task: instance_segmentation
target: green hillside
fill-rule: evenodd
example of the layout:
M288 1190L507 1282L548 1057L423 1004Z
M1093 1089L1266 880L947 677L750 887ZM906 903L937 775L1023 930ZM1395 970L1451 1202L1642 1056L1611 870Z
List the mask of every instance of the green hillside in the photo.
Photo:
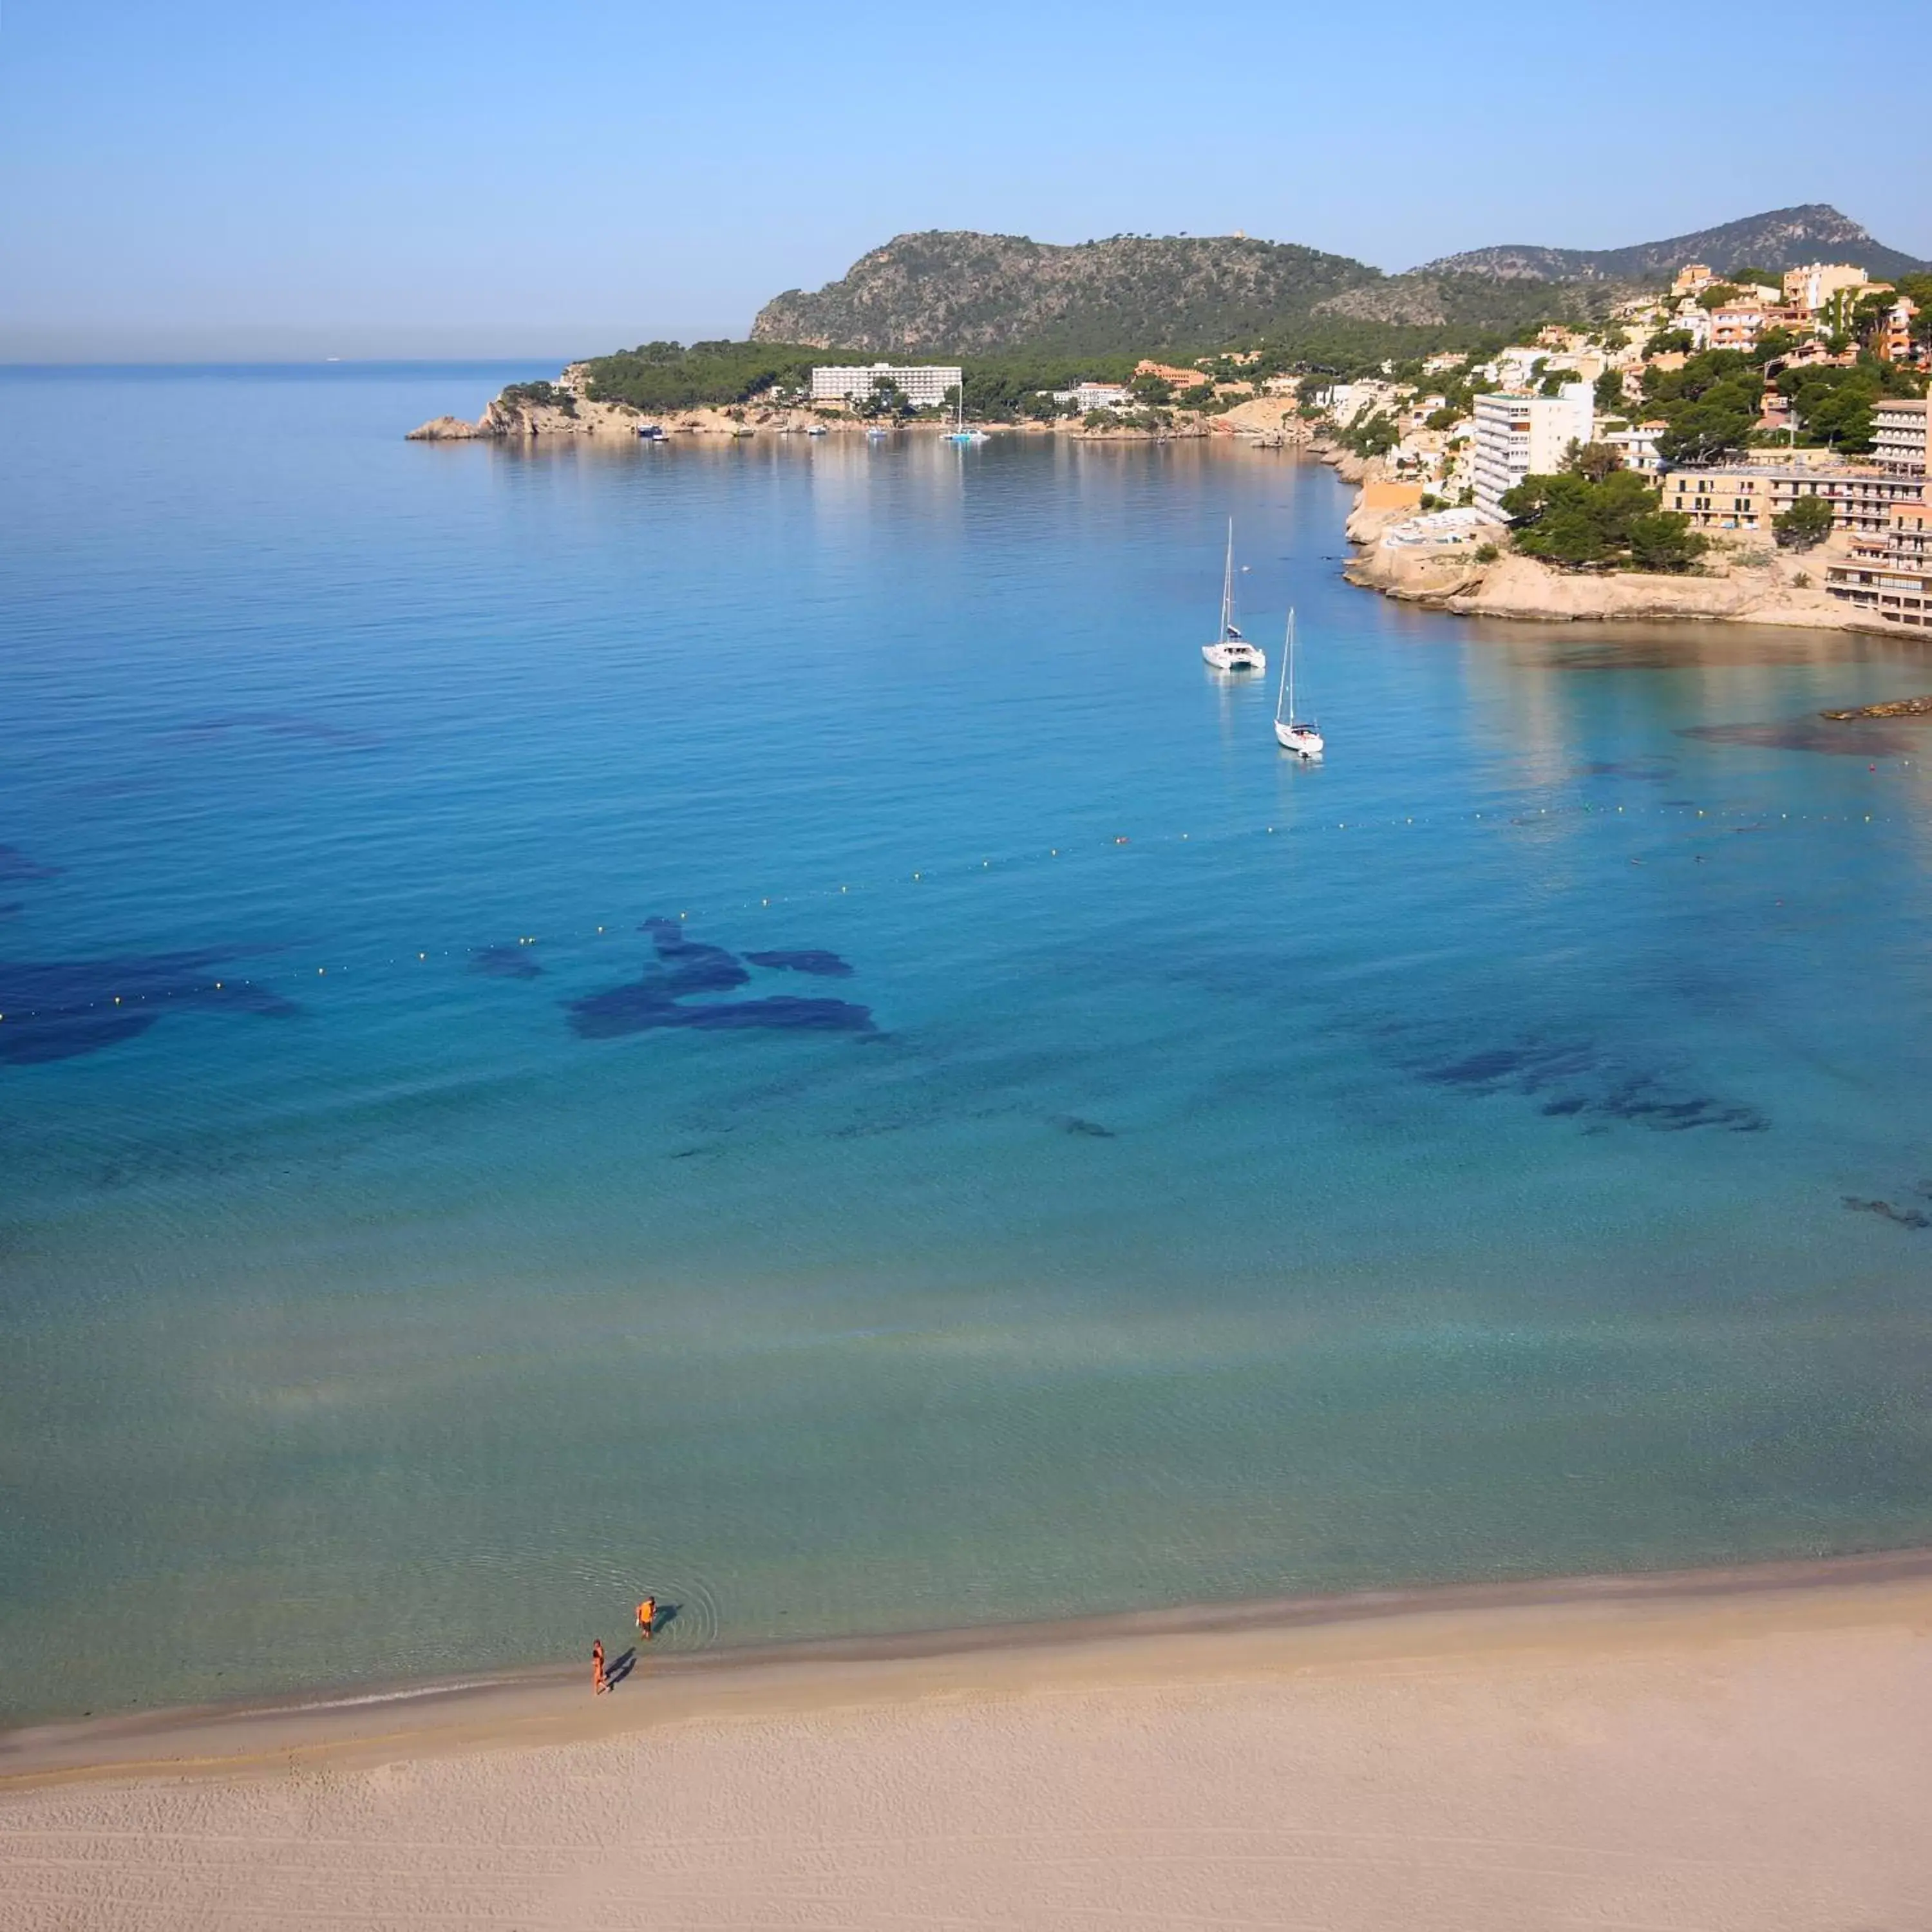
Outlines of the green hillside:
M989 353L1020 348L1078 355L1207 347L1262 337L1308 314L1324 298L1382 280L1380 272L1360 262L1303 247L1230 237L1118 237L1068 247L1042 244L1020 237L937 231L901 236L862 258L844 277L813 292L792 290L768 302L752 324L753 340L846 346L872 352Z

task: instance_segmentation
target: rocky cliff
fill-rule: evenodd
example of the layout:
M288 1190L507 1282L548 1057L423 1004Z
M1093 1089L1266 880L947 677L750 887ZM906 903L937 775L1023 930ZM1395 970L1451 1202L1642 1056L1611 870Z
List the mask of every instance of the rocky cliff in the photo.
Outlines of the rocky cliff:
M1406 514L1366 512L1358 506L1346 526L1351 541L1364 546L1343 571L1348 581L1397 598L1460 615L1546 622L1692 620L1841 630L1879 628L1824 591L1822 561L1750 544L1718 544L1700 573L1678 575L1567 571L1505 550L1486 562L1475 560L1482 542L1507 543L1506 527L1472 532L1461 544L1396 544L1384 542L1388 530L1406 520Z

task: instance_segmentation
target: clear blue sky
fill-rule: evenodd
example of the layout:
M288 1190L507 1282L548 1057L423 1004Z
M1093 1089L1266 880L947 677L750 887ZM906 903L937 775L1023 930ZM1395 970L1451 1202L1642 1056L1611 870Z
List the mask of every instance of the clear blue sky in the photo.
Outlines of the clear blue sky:
M1124 230L1248 233L1312 244L1396 269L1444 252L1503 240L1612 247L1802 201L1832 201L1894 246L1932 256L1932 132L1924 62L1887 52L1903 18L1760 0L1745 13L1484 0L1296 10L1239 0L1176 8L992 3L940 14L860 3L836 8L518 0L7 0L0 17L0 356L580 353L659 334L742 333L766 296L834 278L868 247L910 228L974 226L1069 242Z

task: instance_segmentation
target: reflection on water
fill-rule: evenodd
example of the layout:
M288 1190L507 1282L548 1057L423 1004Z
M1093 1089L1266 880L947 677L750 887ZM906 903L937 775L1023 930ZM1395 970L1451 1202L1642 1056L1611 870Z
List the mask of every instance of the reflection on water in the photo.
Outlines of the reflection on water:
M1300 1588L1798 1552L1924 1538L1932 1472L1924 1413L1932 825L1916 725L1826 726L1816 712L1925 689L1928 669L1901 640L1712 627L1507 627L1417 612L1339 582L1336 479L1282 452L896 438L504 448L404 445L399 430L446 409L472 415L508 372L4 379L15 460L0 584L11 625L0 716L0 1454L12 1500L0 1569L0 1709L82 1708L573 1654L654 1588L691 1644L1018 1617ZM1254 634L1298 608L1298 669L1333 748L1318 769L1277 755L1271 682L1202 675L1232 513Z

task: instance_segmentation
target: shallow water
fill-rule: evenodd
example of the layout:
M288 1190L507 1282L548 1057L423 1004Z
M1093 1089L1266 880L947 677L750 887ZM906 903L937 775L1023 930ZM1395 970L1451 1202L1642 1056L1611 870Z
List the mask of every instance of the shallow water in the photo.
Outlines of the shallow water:
M1820 726L1816 711L1932 689L1932 668L1902 642L1731 629L1482 626L1402 610L1339 582L1344 492L1328 470L1271 452L824 440L602 450L406 445L399 431L532 370L9 373L10 452L0 578L0 1712L99 1709L581 1653L648 1587L676 1607L670 1644L913 1628L1297 1589L1839 1551L1932 1536L1929 725ZM1296 768L1271 743L1272 682L1218 680L1200 664L1232 513L1251 631L1272 648L1292 597L1328 763Z

